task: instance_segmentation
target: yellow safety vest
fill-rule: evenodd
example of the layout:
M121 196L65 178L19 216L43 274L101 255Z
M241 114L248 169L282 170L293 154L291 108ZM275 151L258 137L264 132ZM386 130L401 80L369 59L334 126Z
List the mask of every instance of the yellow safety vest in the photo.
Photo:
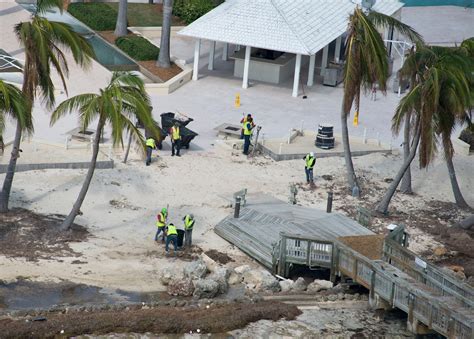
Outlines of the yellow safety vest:
M185 229L188 230L192 229L195 221L188 215L187 214L184 221L185 227Z
M146 141L146 146L153 148L157 147L156 146L155 140L152 138L148 138Z
M173 126L175 127L172 127L172 138L173 140L177 140L181 139L180 133L180 129L181 128Z
M245 122L244 125L244 135L252 135L252 130L251 123L247 122Z
M168 226L167 234L168 236L172 235L176 235L178 234L175 226L171 224L169 225Z
M156 225L158 228L165 227L166 223L166 216L161 212L160 211L159 216L161 216L161 222L159 217L157 221L156 224Z
M313 168L315 164L315 157L312 157L308 154L306 157L305 162L306 160L306 168L310 169L314 169Z
M247 122L247 117L244 117L242 121L242 129L245 129L245 126Z

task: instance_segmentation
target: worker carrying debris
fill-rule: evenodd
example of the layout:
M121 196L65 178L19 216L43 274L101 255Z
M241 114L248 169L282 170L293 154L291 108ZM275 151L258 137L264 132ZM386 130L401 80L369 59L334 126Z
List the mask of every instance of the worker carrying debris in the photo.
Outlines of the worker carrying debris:
M313 171L316 159L314 155L314 152L311 152L302 159L305 160L305 170L307 183L313 184L314 183L313 178Z
M193 214L187 214L183 219L184 223L185 233L185 237L184 246L187 247L191 247L192 243L192 233L195 222Z
M156 221L157 231L155 237L155 241L158 241L158 237L161 233L162 234L161 241L164 242L166 236L165 231L166 223L168 215L168 211L167 208L162 208L161 212L157 215L157 223Z
M178 248L178 232L176 228L173 223L169 223L167 227L166 240L165 250L167 256L169 253L169 243L173 243L174 250L174 254L176 257L176 253Z
M181 139L180 129L178 121L173 124L175 125L170 128L170 132L172 147L172 156L174 156L176 152L176 157L177 156L180 157Z
M156 144L155 139L150 137L146 141L146 166L148 166L151 164L151 160L152 154L153 149L156 149Z

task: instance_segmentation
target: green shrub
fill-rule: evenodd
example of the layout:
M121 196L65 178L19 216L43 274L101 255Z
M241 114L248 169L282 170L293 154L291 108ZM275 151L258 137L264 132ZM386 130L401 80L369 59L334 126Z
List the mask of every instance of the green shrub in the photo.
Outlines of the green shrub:
M144 38L137 36L127 36L116 39L115 44L119 48L128 55L135 60L139 61L156 60L159 54L159 48L154 45Z
M94 30L99 31L114 30L115 28L117 16L118 13L112 8L108 5L104 3L71 3L68 8L68 12L73 16Z
M184 22L188 24L194 21L208 12L223 2L223 0L175 0L173 4L173 14L181 18Z

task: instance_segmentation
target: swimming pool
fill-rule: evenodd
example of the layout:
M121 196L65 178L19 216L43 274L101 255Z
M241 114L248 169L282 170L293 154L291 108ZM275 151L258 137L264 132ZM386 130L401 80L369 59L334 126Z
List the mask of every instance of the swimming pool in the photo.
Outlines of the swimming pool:
M415 6L448 6L446 5L459 6L469 8L474 8L474 0L400 0L406 4L404 5L408 7Z
M135 71L139 69L138 65L129 57L117 49L113 47L95 32L91 30L81 22L66 12L61 13L59 10L53 9L47 11L43 16L49 20L66 23L70 25L74 31L84 36L88 41L92 47L95 53L95 60L111 71ZM36 8L36 5L32 4L20 4L26 9L32 13Z

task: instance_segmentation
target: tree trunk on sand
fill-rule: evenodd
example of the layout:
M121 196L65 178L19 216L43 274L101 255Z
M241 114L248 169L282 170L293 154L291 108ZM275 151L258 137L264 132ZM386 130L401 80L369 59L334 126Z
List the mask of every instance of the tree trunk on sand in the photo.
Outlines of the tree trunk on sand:
M17 122L16 131L14 141L12 147L11 157L8 165L6 174L0 194L0 213L4 213L8 212L8 207L11 190L16 167L17 160L19 156L20 144L21 143L22 131L21 126L19 122Z
M87 174L80 192L76 201L73 206L72 210L60 226L60 230L65 231L69 229L72 225L74 221L76 216L80 213L80 209L84 200L91 182L94 172L96 164L99 148L100 138L102 130L104 126L104 123L100 118L99 121L94 139L93 148L93 152L91 162Z
M341 115L342 141L343 142L345 162L347 173L347 178L348 184L352 193L356 193L357 191L360 196L360 188L358 184L352 160L351 152L350 148L348 128L347 119L348 115L342 108ZM357 187L357 189L354 188Z
M405 161L409 158L410 154L410 138L411 116L411 112L406 115L404 130L404 142L403 146L404 160ZM400 191L405 194L413 194L412 188L411 171L411 166L409 166L406 171L401 182Z
M454 165L452 159L453 158L447 158L446 161L448 169L449 176L455 200L457 206L461 208L468 208L469 206L466 202L462 194L459 186L457 180Z
M474 214L461 221L454 226L459 227L461 227L460 228L468 230L472 228L474 225Z
M115 37L121 37L127 35L128 31L127 30L127 0L120 0L119 3L119 8L117 17L116 26L114 33Z
M131 145L132 139L132 135L130 132L130 134L127 146L126 151L123 162L125 164L127 162L128 158Z
M416 154L418 146L420 140L421 130L420 126L418 126L414 137L414 140L408 159L405 159L403 164L393 181L389 187L381 202L376 206L376 211L383 214L388 214L388 208L391 200L396 191L397 188L403 176L413 160Z
M160 50L157 65L163 68L171 68L170 53L170 38L171 30L172 8L172 0L163 0L163 18L161 34Z

